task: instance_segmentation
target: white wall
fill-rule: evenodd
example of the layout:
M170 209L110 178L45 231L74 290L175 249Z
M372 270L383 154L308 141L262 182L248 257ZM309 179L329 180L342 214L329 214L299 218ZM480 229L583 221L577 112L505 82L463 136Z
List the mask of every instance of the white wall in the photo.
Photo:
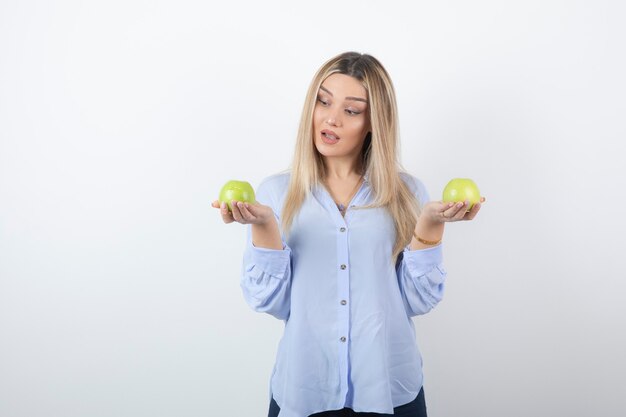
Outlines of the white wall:
M427 405L431 417L623 416L626 364L626 273L624 208L626 113L625 3L617 1L448 1L382 6L380 1L253 2L157 1L122 0L99 2L29 0L0 2L0 417L266 416L269 377L283 323L252 311L244 302L239 286L244 227L224 224L209 204L227 179L246 179L255 186L268 175L288 167L306 87L320 63L340 52L354 50L376 55L392 74L399 100L404 166L424 181L435 199L452 176L472 177L488 200L476 221L446 226L444 259L449 276L446 298L432 313L415 320L425 364Z

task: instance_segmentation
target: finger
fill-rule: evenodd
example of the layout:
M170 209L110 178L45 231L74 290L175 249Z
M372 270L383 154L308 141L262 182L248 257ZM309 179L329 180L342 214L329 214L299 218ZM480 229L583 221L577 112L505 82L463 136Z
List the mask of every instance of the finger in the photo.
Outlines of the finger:
M446 210L446 216L448 220L448 221L453 220L457 220L459 212L463 209L464 205L464 202L458 202L453 205L453 206Z
M486 200L486 198L485 197L481 197L480 202L481 203L485 202Z
M234 200L232 202L231 200L232 213L233 217L237 222L241 223L245 221L245 220L242 216L238 206L237 204L238 202Z
M235 221L239 221L241 217L240 214L240 213L236 205L236 201L235 200L231 200L230 203L230 211L232 216Z
M452 217L453 221L458 221L463 219L467 212L467 208L470 202L466 201L458 204L454 207L458 210L457 211Z
M241 204L240 208L241 212L243 215L248 221L253 220L257 217L252 213L252 205L245 203L246 204Z
M231 223L234 221L232 215L232 214L229 210L227 205L226 202L222 202L220 206L222 218L225 224Z
M251 217L249 214L249 213L245 208L245 203L243 202L237 202L237 209L238 209L243 221L248 222L250 221Z
M472 220L477 214L480 209L481 205L480 203L476 203L464 219L465 220Z
M442 210L440 213L440 214L444 220L445 220L450 217L451 217L452 213L451 208L453 208L454 204L455 203L451 202L444 205Z
M212 207L216 208L220 208L220 206L221 206L219 201L217 200L216 200L211 203Z

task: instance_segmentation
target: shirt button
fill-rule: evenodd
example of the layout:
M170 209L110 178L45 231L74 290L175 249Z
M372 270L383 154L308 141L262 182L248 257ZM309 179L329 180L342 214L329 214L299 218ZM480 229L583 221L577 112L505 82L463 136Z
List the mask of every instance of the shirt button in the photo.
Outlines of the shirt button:
M346 337L342 337L340 338L341 342L345 342L346 341Z
M341 227L340 230L340 232L345 232L346 228L345 227Z
M348 304L347 303L347 301L345 300L341 300L341 304L344 305Z
M346 265L344 264L343 264L339 267L343 270L347 269L346 268Z

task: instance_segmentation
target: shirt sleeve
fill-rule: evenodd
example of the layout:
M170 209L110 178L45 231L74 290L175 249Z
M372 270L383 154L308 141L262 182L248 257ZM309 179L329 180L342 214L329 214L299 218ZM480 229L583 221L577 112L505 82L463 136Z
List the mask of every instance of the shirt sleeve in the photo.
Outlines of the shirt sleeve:
M410 317L427 313L437 305L443 297L445 281L447 274L443 266L442 249L442 243L430 248L411 250L408 244L400 255L396 264L396 270L400 290L407 313ZM411 178L408 184L418 199L421 206L431 200L428 193L422 183L417 178Z
M245 301L255 311L269 314L281 320L287 320L290 312L291 275L291 250L281 235L283 246L282 250L262 248L254 246L252 242L252 225L247 225L246 242L243 259L243 265L240 283ZM272 207L275 217L280 225L280 221L274 201L271 197L270 187L265 183L261 183L256 194L256 198L259 203Z

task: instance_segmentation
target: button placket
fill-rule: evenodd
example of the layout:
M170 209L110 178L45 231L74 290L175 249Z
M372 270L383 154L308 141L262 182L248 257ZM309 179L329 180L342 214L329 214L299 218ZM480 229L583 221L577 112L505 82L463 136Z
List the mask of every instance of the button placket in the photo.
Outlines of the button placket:
M350 277L349 238L350 236L348 222L351 214L349 209L344 218L337 210L333 210L333 215L335 222L335 231L337 246L337 304L337 325L336 329L338 362L342 391L348 392L349 380L348 376L349 370L350 322L351 321L350 310L348 306L350 289Z
M350 322L350 308L347 308L347 303L349 299L350 286L349 249L349 229L346 221L350 213L346 213L346 217L336 223L337 253L337 258L339 266L337 273L337 298L338 338L338 355L342 389L347 391L349 383L348 377Z

